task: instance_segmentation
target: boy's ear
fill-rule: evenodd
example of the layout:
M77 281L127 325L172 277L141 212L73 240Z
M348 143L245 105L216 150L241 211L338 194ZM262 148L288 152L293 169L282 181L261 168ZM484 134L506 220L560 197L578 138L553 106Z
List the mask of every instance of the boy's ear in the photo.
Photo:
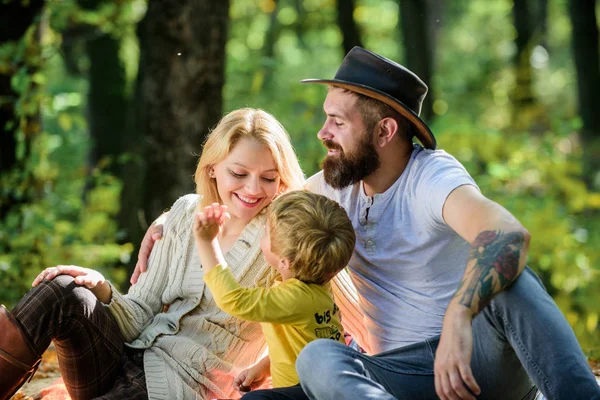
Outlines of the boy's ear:
M288 258L286 257L280 257L279 262L280 268L284 270L289 270L290 268L290 263Z

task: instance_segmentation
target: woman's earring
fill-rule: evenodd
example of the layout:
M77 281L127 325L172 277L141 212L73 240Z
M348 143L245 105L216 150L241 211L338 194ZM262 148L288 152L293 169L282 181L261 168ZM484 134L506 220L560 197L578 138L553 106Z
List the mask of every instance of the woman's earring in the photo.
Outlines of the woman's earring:
M211 169L209 172L209 178L213 179L214 177L215 179L214 170Z

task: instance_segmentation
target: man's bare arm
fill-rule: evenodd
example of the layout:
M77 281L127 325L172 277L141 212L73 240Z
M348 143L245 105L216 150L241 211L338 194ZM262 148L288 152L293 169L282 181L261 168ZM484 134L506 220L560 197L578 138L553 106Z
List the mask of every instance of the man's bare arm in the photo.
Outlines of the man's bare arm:
M457 303L471 310L474 315L483 309L491 300L494 296L509 286L519 275L524 269L527 258L530 237L526 229L506 209L481 195L475 187L466 185L458 188L449 196L444 207L444 218L450 227L471 244L468 260L464 275L451 303Z
M434 367L436 392L441 399L462 399L475 400L474 394L479 396L480 390L470 367L473 341L471 323L473 317L487 305L493 297L512 284L525 267L529 242L529 234L521 224L504 208L480 194L476 188L470 185L465 185L454 190L448 197L444 205L443 216L448 225L471 244L467 265L460 284L445 313L440 341L436 354Z
M145 234L139 249L137 263L130 280L131 285L136 284L142 272L146 272L148 260L155 242L161 239L163 234L163 225L169 212L165 212L154 221L148 229Z
M482 310L496 294L508 287L522 271L525 265L523 254L527 252L528 238L525 232L519 231L504 232L500 229L495 231L483 231L476 237L471 246L467 268L455 296L458 303L470 309L475 314Z

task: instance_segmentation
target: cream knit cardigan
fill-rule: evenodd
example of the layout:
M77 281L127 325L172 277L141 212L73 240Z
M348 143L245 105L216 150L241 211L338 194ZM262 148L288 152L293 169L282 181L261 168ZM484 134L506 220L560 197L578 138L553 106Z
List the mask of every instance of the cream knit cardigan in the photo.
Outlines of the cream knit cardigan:
M191 231L194 212L200 196L196 195L187 195L176 201L168 215L164 227L163 239L157 242L150 256L148 272L142 274L137 284L132 286L127 294L123 295L113 288L112 300L108 306L129 346L145 350L144 363L149 399L206 399L238 397L232 386L233 378L240 372L257 361L265 353L266 344L259 324L240 320L225 313L217 307L210 292L203 282L203 273ZM251 287L271 285L274 274L262 256L259 245L264 229L266 217L263 212L249 222L236 243L225 255L225 259L241 286ZM163 312L163 305L169 305L168 311Z

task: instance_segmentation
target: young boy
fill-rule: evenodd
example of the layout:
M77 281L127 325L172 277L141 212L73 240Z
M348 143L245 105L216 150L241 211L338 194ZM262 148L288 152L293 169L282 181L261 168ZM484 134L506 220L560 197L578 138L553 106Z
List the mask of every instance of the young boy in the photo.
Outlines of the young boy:
M215 203L197 214L193 229L196 243L205 274L205 282L211 291L218 306L224 311L242 319L260 322L269 348L269 355L254 366L242 372L235 380L234 385L238 390L247 391L261 384L271 374L274 388L297 386L300 382L295 369L296 358L306 344L318 338L330 338L344 343L344 335L339 315L328 282L349 263L355 244L355 233L347 214L338 203L323 196L305 191L291 191L277 198L270 207L265 233L261 241L261 248L268 263L281 274L282 280L269 288L241 288L227 267L217 239L221 226L229 217L226 207Z

